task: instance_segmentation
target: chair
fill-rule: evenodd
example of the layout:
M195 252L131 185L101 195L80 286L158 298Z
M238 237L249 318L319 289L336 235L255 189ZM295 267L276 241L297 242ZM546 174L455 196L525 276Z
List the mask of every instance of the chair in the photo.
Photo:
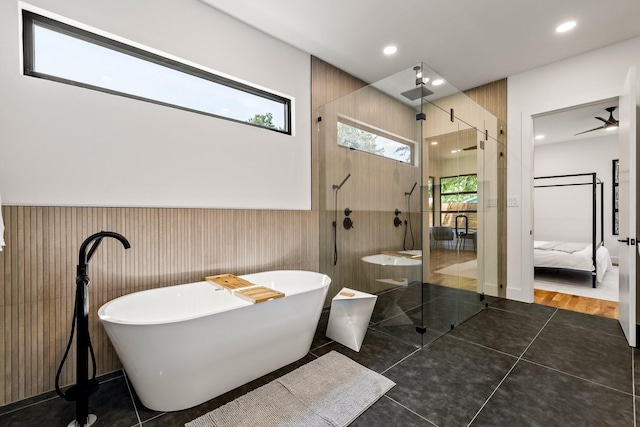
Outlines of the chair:
M431 234L433 246L435 247L439 241L448 241L450 242L454 240L454 233L452 227L443 226L431 227Z
M456 216L455 224L456 246L456 250L464 249L466 244L466 240L471 240L473 244L474 251L477 251L477 233L474 231L469 231L468 224L468 218L465 214ZM464 231L459 226L459 220L464 220Z
M468 233L464 235L459 237L456 246L459 248L465 249L467 239L472 241L474 251L477 251L477 233L474 231L469 231Z

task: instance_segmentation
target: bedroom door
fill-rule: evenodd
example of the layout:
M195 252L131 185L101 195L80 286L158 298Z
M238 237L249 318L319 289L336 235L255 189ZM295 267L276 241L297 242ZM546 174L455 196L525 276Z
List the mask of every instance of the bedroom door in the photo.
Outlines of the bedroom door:
M619 175L620 179L619 188L619 210L620 214L619 253L619 321L630 345L636 347L636 289L637 233L636 205L637 201L637 151L636 146L638 138L637 120L639 108L638 85L635 66L629 70L619 102L619 135L620 139L619 150Z

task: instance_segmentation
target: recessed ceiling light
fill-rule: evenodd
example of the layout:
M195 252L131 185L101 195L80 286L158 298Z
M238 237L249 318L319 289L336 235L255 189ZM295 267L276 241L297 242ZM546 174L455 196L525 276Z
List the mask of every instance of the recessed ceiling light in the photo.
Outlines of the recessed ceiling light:
M392 45L391 45L389 46L388 46L383 49L383 53L387 55L391 55L397 52L397 47Z
M604 129L608 131L616 130L619 127L617 126L609 126Z
M574 21L569 21L560 25L556 28L556 32L558 33L562 33L568 31L572 29L576 26L576 22Z
M437 141L433 141L432 140L431 145L436 145L439 143Z
M457 153L457 150L452 150L451 153Z
M545 138L545 135L539 134L541 135L536 135L535 138L536 140L540 140Z
M443 79L437 79L432 82L432 85L437 86L441 85L445 82L444 81Z

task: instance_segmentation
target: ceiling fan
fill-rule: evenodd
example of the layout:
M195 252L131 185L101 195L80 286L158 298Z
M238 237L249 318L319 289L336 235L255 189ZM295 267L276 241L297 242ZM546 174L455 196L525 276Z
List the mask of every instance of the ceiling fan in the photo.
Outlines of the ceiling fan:
M609 118L605 120L604 118L600 117L594 117L603 122L603 125L599 127L582 132L575 134L574 136L602 129L613 128L618 126L618 121L613 116L613 111L618 107L613 106L605 109L609 112Z

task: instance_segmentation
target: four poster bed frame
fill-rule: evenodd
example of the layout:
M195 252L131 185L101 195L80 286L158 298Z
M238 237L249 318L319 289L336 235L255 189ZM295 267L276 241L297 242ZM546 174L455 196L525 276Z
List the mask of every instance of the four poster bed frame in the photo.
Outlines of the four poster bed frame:
M591 254L591 260L592 288L596 287L598 268L599 263L597 257L598 250L601 248L606 252L606 257L610 258L608 252L604 247L604 230L603 183L596 175L596 173L583 173L579 174L574 174L547 176L534 177L535 183L534 188L562 187L575 186L592 186L592 231ZM582 268L576 268L573 263L569 263L563 266L561 261L557 264L552 266L544 265L536 265L535 254L538 250L534 248L534 267L560 268L564 268L585 271L590 271ZM567 183L541 184L547 180L558 180L580 177L587 182ZM600 233L600 237L598 240L597 231L598 226L597 221L597 201L598 185L600 188L600 219L599 223ZM606 272L606 265L601 273ZM546 255L550 253L549 250L545 250ZM569 255L566 253L561 256Z

